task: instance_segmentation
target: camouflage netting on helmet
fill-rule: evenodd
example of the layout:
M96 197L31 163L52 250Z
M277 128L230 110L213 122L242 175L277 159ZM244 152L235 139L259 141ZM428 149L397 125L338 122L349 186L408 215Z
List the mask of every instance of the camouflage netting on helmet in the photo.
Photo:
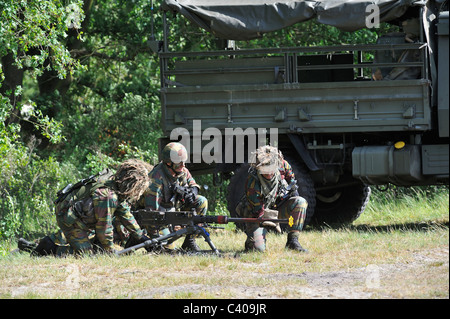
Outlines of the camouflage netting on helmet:
M262 174L268 174L275 173L281 164L283 158L282 153L275 147L266 145L258 148L256 151L252 152L250 159L250 165L258 170Z
M119 167L113 178L117 185L119 194L127 198L132 203L138 200L142 195L146 189L149 185L150 180L148 174L153 168L153 166L143 161L136 159L129 159L122 163Z

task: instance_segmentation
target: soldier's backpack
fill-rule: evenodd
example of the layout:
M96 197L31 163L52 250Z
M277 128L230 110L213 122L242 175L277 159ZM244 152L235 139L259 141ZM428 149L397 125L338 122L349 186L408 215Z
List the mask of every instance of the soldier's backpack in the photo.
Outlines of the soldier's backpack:
M92 175L87 178L81 180L74 184L67 184L64 188L57 192L57 197L54 201L55 206L56 205L64 200L69 194L74 193L73 195L78 199L82 199L91 193L94 184L98 185L102 184L108 180L114 173L108 167L102 171L96 174Z

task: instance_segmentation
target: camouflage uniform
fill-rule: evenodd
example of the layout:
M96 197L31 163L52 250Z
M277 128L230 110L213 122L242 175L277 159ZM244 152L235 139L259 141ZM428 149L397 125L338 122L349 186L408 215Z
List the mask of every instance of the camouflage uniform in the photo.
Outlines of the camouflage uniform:
M200 187L195 181L188 169L184 167L184 163L187 159L187 152L184 146L179 143L172 142L166 145L162 153L162 162L155 166L149 175L150 179L150 183L148 188L139 202L139 207L143 207L153 210L189 210L194 209L198 215L205 215L208 207L208 203L205 197L198 194ZM193 195L188 202L173 193L172 187L176 184L183 187L189 188L193 191ZM199 249L196 244L193 236L187 235L181 248L191 250L198 251ZM156 229L147 229L148 233L154 236L158 236ZM162 231L167 234L168 230L166 229Z
M281 199L279 192L281 184L288 185L291 181L295 179L294 173L289 163L283 159L279 165L278 170L270 181L265 178L254 168L250 168L248 176L245 185L245 195L238 205L236 211L243 217L253 217L255 218L262 217L266 209L273 209L279 212L279 218L282 219L293 217L293 225L287 228L288 232L293 233L293 231L301 231L303 227L305 219L307 206L306 200L295 193L286 201L279 206ZM260 251L264 251L266 247L266 229L258 224L252 223L246 223L246 229L247 239L245 245L246 249L255 249Z
M74 252L78 254L86 252L99 251L114 252L114 241L119 241L121 245L130 238L139 243L149 239L139 226L131 212L130 203L134 204L142 195L149 185L149 171L154 167L140 159L128 159L122 163L114 174L108 168L74 184L69 184L57 193L55 210L56 220L60 230L41 239L35 244L20 238L18 244L20 250L29 251L33 255L41 256L48 255L60 255Z
M139 240L143 235L143 233L130 211L130 205L125 201L121 201L114 189L114 181L108 181L99 187L93 189L90 197L85 201L88 208L81 213L75 209L70 196L65 200L58 204L56 208L56 220L66 239L75 252L83 252L92 250L93 246L89 238L95 231L95 239L104 251L110 252L114 250L113 239L113 218L117 219L128 231L135 239Z
M196 210L197 214L204 215L207 211L207 200L204 196L196 195L195 201L190 205L186 205L178 199L175 202L171 200L173 196L172 192L170 189L170 185L177 183L181 186L195 187L200 188L200 187L196 182L187 168L183 168L182 173L174 177L170 173L168 167L163 163L159 163L149 175L150 177L150 183L149 187L145 192L140 206L144 206L146 209L159 210L161 207L167 210L174 208L177 210L189 210L193 208Z

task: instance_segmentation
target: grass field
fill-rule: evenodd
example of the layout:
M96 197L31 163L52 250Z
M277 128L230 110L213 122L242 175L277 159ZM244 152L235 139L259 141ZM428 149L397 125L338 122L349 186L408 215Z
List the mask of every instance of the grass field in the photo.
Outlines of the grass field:
M4 255L0 259L0 298L184 298L301 298L305 299L326 298L449 298L449 198L447 192L432 199L425 196L406 197L393 203L380 201L371 202L365 213L351 226L340 228L305 229L300 238L301 243L310 253L298 253L285 250L286 234L278 235L270 233L267 240L268 248L265 253L243 253L245 236L241 231L217 230L211 232L211 238L222 253L220 257L211 255L145 254L143 249L130 256L116 257L103 255L81 258L33 258L24 253L5 254L16 247L14 243L2 241L0 248ZM198 242L204 250L209 246L199 238Z

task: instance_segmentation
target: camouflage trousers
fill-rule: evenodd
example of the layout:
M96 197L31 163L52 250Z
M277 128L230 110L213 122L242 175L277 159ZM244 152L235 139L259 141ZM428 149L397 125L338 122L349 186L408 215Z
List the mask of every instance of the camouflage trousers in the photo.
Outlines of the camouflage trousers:
M60 228L60 230L47 236L56 246L56 251L55 255L61 257L69 254L73 254L75 250L69 243L69 242L64 234L64 233ZM91 230L88 234L88 239L92 244L95 240L95 232Z
M287 231L301 231L303 228L306 216L307 202L303 197L297 196L290 198L279 207L273 208L270 209L275 209L279 212L278 219L289 219L292 215L293 221L292 226L287 226ZM267 230L258 223L245 223L245 230L247 237L245 244L245 250L252 250L265 251L266 247L266 238ZM241 217L252 217L250 209L241 208L246 204L244 203L240 203L236 209Z
M74 253L74 251L81 251L80 246L77 242L77 238L73 238L69 241L66 237L63 231L61 229L47 236L56 246L56 256L63 256ZM116 218L113 218L114 234L114 242L121 246L125 245L128 239L129 235L128 231L124 228ZM87 230L87 238L91 246L95 248L100 245L96 239L94 230ZM86 237L82 236L81 240L83 243L86 242ZM72 242L75 248L75 249L68 243Z
M207 212L208 207L208 203L207 199L203 196L201 195L197 195L192 205L185 205L180 208L182 210L188 210L195 209L196 213L199 215L205 215Z
M96 240L95 233L95 229L86 225L69 210L67 209L61 209L57 206L56 220L61 232L49 237L52 239L55 238L57 245L59 241L59 251L67 253L79 253L92 252L94 249L94 244ZM68 250L67 244L71 247ZM100 242L97 246L101 247Z
M60 217L60 215L57 215L57 221L58 225L63 233L67 243L68 243L75 253L80 253L92 251L93 246L89 238L92 236L93 230L90 229L79 220L77 220L70 224L65 222L63 217Z

